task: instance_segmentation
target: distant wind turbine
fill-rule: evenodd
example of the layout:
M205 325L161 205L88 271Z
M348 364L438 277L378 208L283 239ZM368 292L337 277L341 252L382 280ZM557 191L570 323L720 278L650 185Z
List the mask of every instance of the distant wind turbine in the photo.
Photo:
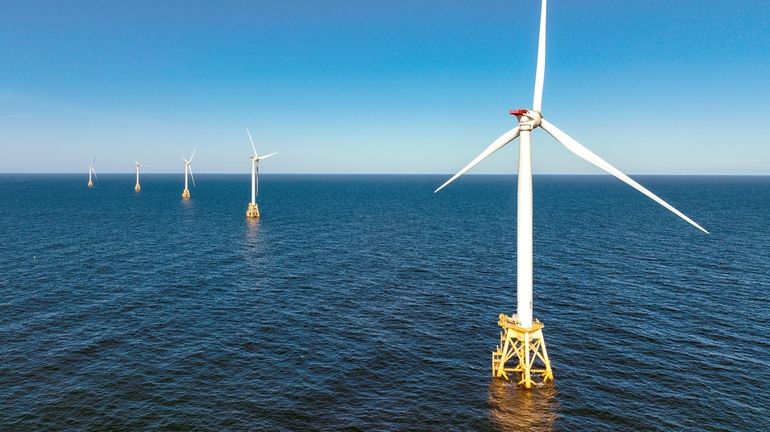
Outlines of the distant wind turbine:
M195 155L197 148L195 148L189 160L182 158L185 163L185 184L182 196L183 199L190 199L190 192L188 188L188 171L194 185L195 187L195 182L191 167L191 163Z
M259 218L260 214L256 198L258 195L258 185L259 163L260 161L268 158L278 153L277 152L271 153L263 156L259 156L256 150L252 137L248 128L246 130L253 150L253 154L250 158L252 162L251 193L251 201L247 207L246 218Z
M135 192L140 192L141 188L139 178L140 172L140 168L147 166L151 166L142 164L138 161L135 158L136 175L136 179Z
M533 260L532 256L533 246L532 178L531 163L531 132L539 126L570 151L583 159L614 176L664 207L704 233L708 232L684 214L596 155L548 121L542 116L542 101L544 81L546 48L546 24L547 0L542 0L541 7L540 28L533 105L533 109L516 109L509 112L518 118L518 126L503 134L474 159L434 192L438 192L486 158L516 138L520 136L518 170L517 236L517 314L510 316L500 314L498 324L502 329L500 343L493 355L493 376L508 378L507 372L519 373L522 379L518 382L529 388L532 383L531 373L540 373L543 382L554 379L546 350L542 332L543 324L538 320L533 321ZM506 363L514 357L518 360L515 367L506 367ZM539 369L532 368L536 360L539 360Z
M96 158L95 156L94 158L87 167L88 167L89 179L87 185L90 188L94 187L93 186L92 175L94 179L95 178L98 178L95 172L94 165Z

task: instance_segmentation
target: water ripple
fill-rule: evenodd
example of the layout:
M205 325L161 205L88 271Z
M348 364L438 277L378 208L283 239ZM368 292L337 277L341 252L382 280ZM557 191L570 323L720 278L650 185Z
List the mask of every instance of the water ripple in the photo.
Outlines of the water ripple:
M249 184L246 176L201 175L191 201L180 201L178 176L146 176L143 192L134 194L130 177L103 174L92 191L76 176L16 176L0 176L0 202L7 203L0 212L0 405L0 430L498 430L502 431L611 430L768 430L770 365L768 281L770 182L767 178L651 177L640 180L711 230L705 237L625 186L605 177L535 177L535 312L543 320L556 382L530 391L489 377L490 353L497 341L496 314L515 308L515 177L472 176L437 196L430 192L444 179L436 176L263 176L262 219L252 223L243 219ZM53 193L59 199L55 218L38 204Z

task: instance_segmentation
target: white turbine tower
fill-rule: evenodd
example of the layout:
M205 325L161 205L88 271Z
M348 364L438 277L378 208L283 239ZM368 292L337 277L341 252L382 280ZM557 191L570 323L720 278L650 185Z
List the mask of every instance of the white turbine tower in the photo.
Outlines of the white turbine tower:
M252 162L251 191L251 201L248 205L246 215L247 218L259 218L260 214L256 198L258 194L258 186L259 164L260 161L268 158L278 153L277 152L271 153L260 157L257 152L248 127L246 130L254 153L250 158Z
M510 316L500 314L498 323L502 328L500 343L493 355L493 376L508 378L507 372L522 374L519 383L529 388L532 383L531 373L540 373L543 382L553 378L542 333L543 323L533 319L532 291L533 287L533 229L531 151L531 132L539 126L573 153L624 182L705 233L709 233L681 212L599 157L545 119L542 114L542 101L545 67L546 26L547 0L542 0L533 108L511 110L510 114L518 118L518 126L503 134L474 159L435 191L439 191L499 149L519 137L517 220L517 314ZM506 362L517 356L517 366L507 367ZM534 367L536 359L540 365Z
M183 199L190 199L190 192L188 188L188 173L192 180L194 186L195 186L195 182L191 167L191 163L195 155L197 148L195 148L189 160L182 158L185 163L185 184L182 196Z
M139 180L140 170L144 165L135 159L136 179L135 192L140 192L141 190L140 182Z
M90 188L94 187L93 186L93 182L92 177L93 175L93 178L98 178L95 172L94 165L96 158L95 156L94 158L87 167L88 168L89 178L87 185Z

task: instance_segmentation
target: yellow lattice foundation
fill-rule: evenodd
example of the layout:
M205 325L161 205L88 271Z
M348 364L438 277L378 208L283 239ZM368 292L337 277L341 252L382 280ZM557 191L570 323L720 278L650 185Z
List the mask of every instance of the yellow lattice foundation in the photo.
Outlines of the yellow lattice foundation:
M246 217L249 218L260 218L260 211L259 213L258 205L256 204L249 203L246 213Z
M93 183L92 180L89 180L87 184L88 187L91 188L93 187Z
M138 182L135 186L135 192L139 192L141 191L141 187L139 183Z
M191 195L189 189L185 188L183 191L182 196L183 199L189 199Z
M530 328L521 327L515 315L509 316L500 313L498 323L503 330L500 334L500 343L492 354L492 372L494 377L500 377L510 381L509 373L518 374L520 378L518 384L530 389L533 383L538 384L553 380L553 376L542 332L543 324L535 320Z

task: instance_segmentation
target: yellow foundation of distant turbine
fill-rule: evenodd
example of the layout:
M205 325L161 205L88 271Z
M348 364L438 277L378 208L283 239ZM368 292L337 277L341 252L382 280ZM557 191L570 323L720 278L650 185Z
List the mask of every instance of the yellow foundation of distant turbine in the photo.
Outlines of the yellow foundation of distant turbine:
M246 215L247 218L260 218L260 214L258 206L258 204L255 204L249 203L247 208Z
M141 187L139 183L138 182L135 186L135 192L139 192L141 191Z
M530 328L522 328L515 315L509 316L500 313L498 324L503 329L500 334L500 343L492 354L492 376L510 380L509 373L519 378L518 384L530 389L533 384L537 385L554 379L547 353L542 330L544 326L540 321L535 320Z
M185 188L183 191L182 196L183 199L189 199L191 197L189 189Z
M92 180L89 180L87 184L88 187L91 188L93 187L93 183Z

